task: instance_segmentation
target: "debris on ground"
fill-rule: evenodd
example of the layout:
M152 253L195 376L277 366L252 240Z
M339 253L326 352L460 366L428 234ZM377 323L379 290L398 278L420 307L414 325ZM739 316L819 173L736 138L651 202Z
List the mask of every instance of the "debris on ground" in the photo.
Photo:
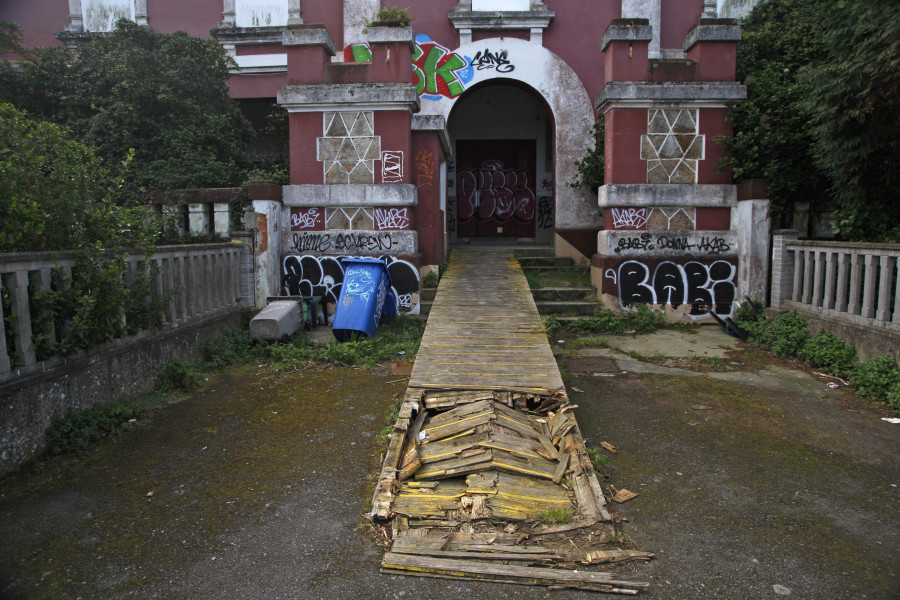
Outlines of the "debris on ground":
M386 551L381 570L386 573L514 583L634 595L649 584L627 580L619 574L585 567L649 560L654 555L611 542L620 539L573 413L574 407L562 391L547 396L520 391L486 390L447 391L410 388L400 409L373 499L372 517Z

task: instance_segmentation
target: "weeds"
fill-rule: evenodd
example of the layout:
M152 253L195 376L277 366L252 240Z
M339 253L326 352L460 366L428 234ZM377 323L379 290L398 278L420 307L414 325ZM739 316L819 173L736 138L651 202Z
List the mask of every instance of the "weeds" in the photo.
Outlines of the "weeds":
M599 469L607 464L609 459L608 455L604 453L597 448L593 448L587 447L586 449L588 456L595 467Z
M569 508L553 508L545 511L538 516L540 520L548 523L561 524L569 523L573 521L573 511Z
M86 410L80 411L69 411L66 415L55 417L46 432L46 437L49 451L53 454L62 454L80 451L92 443L112 434L117 434L131 429L137 414L136 408L127 402L108 406L96 405Z

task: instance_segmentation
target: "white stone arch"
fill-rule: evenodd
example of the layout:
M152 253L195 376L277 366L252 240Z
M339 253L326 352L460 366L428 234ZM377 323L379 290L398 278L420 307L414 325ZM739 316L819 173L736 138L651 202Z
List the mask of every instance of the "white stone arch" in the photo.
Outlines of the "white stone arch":
M544 47L530 42L513 38L490 38L461 46L452 52L473 59L488 52L499 57L503 51L513 69L481 68L472 67L472 78L465 83L467 89L479 83L495 79L515 80L525 84L537 92L550 108L555 123L554 142L555 159L554 163L555 227L561 229L577 229L600 228L601 224L596 197L587 190L571 188L568 184L576 180L578 163L592 145L591 131L595 121L591 98L579 77L563 59ZM422 97L421 114L441 115L449 122L450 113L456 101L464 96L465 92L455 98L441 97L440 101Z

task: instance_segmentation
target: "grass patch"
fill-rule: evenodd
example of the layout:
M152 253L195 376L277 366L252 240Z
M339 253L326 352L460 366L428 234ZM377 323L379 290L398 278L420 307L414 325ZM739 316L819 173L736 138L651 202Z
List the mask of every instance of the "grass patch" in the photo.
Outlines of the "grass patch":
M582 337L567 341L567 347L573 349L578 349L588 347L610 348L611 347L608 341L601 337L589 336L587 337Z
M542 521L555 524L563 524L572 522L574 517L573 512L571 508L553 508L541 513L538 518Z

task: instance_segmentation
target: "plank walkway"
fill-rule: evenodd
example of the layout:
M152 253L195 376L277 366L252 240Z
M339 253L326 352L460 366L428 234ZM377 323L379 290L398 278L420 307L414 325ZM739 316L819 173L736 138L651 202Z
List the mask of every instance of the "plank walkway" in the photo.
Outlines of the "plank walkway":
M510 250L480 249L454 249L448 270L441 280L409 382L410 389L482 389L514 390L550 395L563 388L563 383L547 339L542 329L542 323L524 274Z

